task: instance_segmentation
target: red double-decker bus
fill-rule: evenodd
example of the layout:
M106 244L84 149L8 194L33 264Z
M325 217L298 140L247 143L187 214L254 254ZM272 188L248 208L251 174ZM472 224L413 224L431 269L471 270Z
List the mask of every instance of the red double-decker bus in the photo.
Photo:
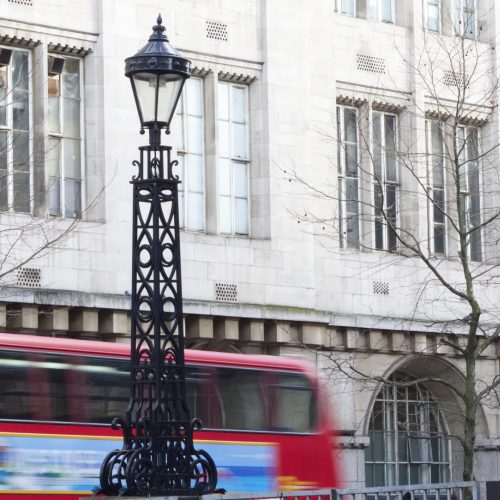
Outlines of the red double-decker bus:
M112 343L32 336L21 334L0 334L0 499L47 499L72 500L90 494L99 484L100 465L108 452L122 446L120 433L110 428L111 419L125 414L129 396L129 346ZM276 491L339 487L339 465L334 458L329 405L314 369L302 361L275 357L186 350L186 386L188 402L192 415L203 420L203 430L194 433L195 447L205 449L216 462L218 473L218 486L228 491L253 494Z

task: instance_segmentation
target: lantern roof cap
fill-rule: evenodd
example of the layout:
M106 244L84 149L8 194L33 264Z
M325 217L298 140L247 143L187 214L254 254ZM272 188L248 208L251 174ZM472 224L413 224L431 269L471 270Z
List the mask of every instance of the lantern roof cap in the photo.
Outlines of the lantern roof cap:
M176 74L184 78L189 78L191 73L191 62L182 56L180 52L171 45L167 37L165 28L162 24L162 17L158 14L157 23L153 28L153 32L150 37L147 44L134 55L125 59L125 75L129 77L136 73L169 74Z

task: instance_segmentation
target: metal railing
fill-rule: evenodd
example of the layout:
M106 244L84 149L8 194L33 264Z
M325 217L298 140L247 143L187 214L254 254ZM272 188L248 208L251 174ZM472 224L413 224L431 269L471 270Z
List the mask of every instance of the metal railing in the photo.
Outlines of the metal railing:
M259 500L277 500L281 499L298 500L464 500L469 499L480 500L479 487L478 482L451 482L449 483L421 484L417 485L396 486L361 488L335 489L327 489L307 491L279 492L274 492L266 494L229 494L221 495L215 494L203 496L203 500Z

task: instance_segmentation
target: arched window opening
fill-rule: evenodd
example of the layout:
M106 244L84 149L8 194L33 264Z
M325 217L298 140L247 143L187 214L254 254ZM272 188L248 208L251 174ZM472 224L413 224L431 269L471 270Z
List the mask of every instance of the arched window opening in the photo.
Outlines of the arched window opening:
M450 480L450 438L446 428L445 421L439 406L426 387L420 384L402 385L415 380L400 372L392 376L392 384L388 384L381 389L375 402L369 424L370 444L365 453L366 486L381 486L445 482Z

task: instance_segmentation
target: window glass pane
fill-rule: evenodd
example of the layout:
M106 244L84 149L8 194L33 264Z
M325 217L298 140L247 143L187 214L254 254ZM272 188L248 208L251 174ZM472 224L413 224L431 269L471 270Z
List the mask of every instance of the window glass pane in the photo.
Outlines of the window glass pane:
M346 227L347 235L346 233L347 247L350 248L359 248L359 222L357 216L347 216L346 221Z
M28 63L28 52L13 50L11 59L12 73L12 90L23 90L28 91L29 87L29 81L28 76L29 72Z
M368 0L368 18L377 20L378 18L378 0Z
M64 169L64 176L68 178L81 179L81 163L80 140L68 139L63 139Z
M392 12L392 0L380 0L382 3L382 11L381 13L382 17L382 21L387 22L391 22L393 21Z
M0 169L6 169L7 167L7 146L8 136L7 132L1 131L0 132Z
M65 200L65 208L64 210L66 218L76 218L80 217L81 213L81 180L70 179L66 178L64 182Z
M237 197L247 197L247 165L240 163L233 163L234 185L234 195Z
M218 83L218 116L219 120L229 120L229 85L222 83Z
M37 374L35 366L31 366L25 355L18 353L3 352L0 361L0 379L3 383L0 386L0 418L5 419L22 419L31 420L33 417L32 410L31 385L28 380ZM43 378L40 378L40 389L42 392L43 382Z
M192 230L198 230L200 231L204 229L204 213L203 194L199 193L190 193L188 200L189 205L188 208L188 228Z
M50 215L57 216L61 216L61 178L54 176L49 176L48 183L48 211Z
M346 209L348 214L358 214L358 183L357 179L352 179L348 178L346 181Z
M240 123L246 123L246 87L232 87L233 106L233 110L232 121Z
M427 3L427 29L432 31L439 32L439 5L432 2Z
M29 132L21 131L13 131L13 166L15 170L26 172L29 172L30 168L29 159L30 159L29 144Z
M248 234L248 202L246 198L235 198L235 233L237 234L244 235Z
M181 94L176 110L177 110L173 120L172 130L175 135L176 139L176 146L178 150L185 150L184 126L184 122L183 117L184 116L183 109L183 97Z
M246 126L243 124L233 123L233 156L237 158L247 158L247 153Z
M80 93L79 60L75 59L65 59L63 72L62 75L63 84L62 85L62 95L67 98L79 99Z
M46 153L46 164L49 175L60 176L61 168L61 139L49 138L48 149Z
M219 196L219 229L221 233L226 234L230 234L232 231L232 225L231 198L226 196Z
M6 105L7 83L7 66L0 66L0 125L6 125Z
M61 133L60 124L60 99L57 97L50 97L49 95L48 102L48 119L49 133L54 133L58 134Z
M219 194L221 195L230 196L231 192L231 162L228 160L220 159L219 162L218 180Z
M348 108L344 108L344 141L352 143L357 143L357 117L355 109Z
M373 141L373 154L374 174L377 180L381 182L383 181L382 170L382 150L381 121L381 117L380 113L373 113L372 119Z
M391 181L397 181L396 156L396 118L391 115L385 115L384 119L385 129L385 143L386 165L386 170L387 179Z
M465 35L469 38L474 38L476 34L476 24L475 15L474 11L465 11L464 14L464 31Z
M202 118L194 116L188 116L187 119L188 150L188 152L202 155L203 151L203 141L202 137L203 129L203 125Z
M20 130L29 131L29 106L28 93L22 90L14 89L12 92L12 117L13 129Z
M230 158L229 127L229 122L225 121L219 121L218 128L218 141L219 157Z
M185 90L186 94L187 114L195 116L202 116L203 114L202 81L201 78L189 78L186 83L186 88Z
M64 116L63 117L63 133L65 137L80 138L80 100L68 99L65 98L63 101Z
M14 206L14 210L18 212L30 213L30 176L29 172L21 172L15 171L13 175Z
M341 3L341 9L342 13L351 15L355 15L355 0L342 0Z
M204 193L203 157L196 155L188 155L188 167L187 171L188 181L188 187L190 194L191 192Z
M345 145L345 161L346 175L353 177L358 177L358 162L357 156L358 150L357 145Z
M262 390L258 378L253 371L231 369L225 368L221 368L218 373L219 377L219 385L225 416L225 428L230 429L253 430L265 430L265 416Z
M316 403L313 391L307 379L303 375L287 374L279 374L276 383L273 388L275 393L275 401L271 408L272 412L271 419L271 429L286 432L298 432L303 433L312 431L315 426L316 410Z

